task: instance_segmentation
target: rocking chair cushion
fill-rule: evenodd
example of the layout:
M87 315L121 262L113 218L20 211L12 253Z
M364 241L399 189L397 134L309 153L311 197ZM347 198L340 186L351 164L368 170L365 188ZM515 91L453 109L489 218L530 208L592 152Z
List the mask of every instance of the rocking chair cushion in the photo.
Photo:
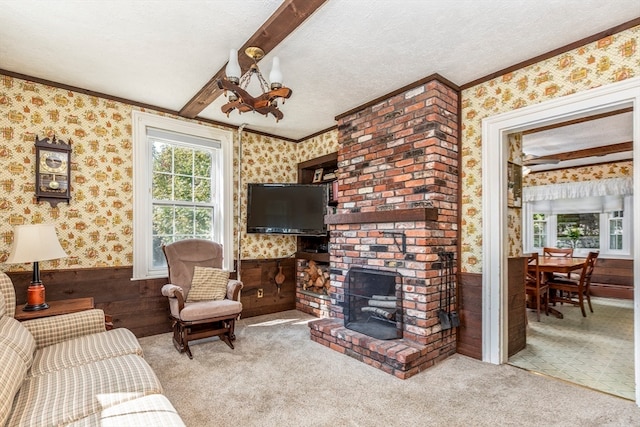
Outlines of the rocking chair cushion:
M220 317L231 317L241 313L242 309L242 304L237 301L226 299L223 300L186 303L182 311L179 312L179 317L182 321L189 322Z
M227 291L227 285L229 277L229 272L216 268L195 266L191 286L187 296L187 302L193 302L209 300L220 300L224 299Z

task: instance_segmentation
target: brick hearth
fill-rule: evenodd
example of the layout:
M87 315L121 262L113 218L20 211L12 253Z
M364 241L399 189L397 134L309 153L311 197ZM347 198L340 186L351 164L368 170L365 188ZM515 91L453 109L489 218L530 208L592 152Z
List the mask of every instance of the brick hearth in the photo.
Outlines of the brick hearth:
M328 318L310 322L311 334L311 339L332 349L396 376L401 379L406 379L433 365L438 361L448 357L449 353L444 353L437 349L422 345L408 339L381 340L344 328L342 320Z
M339 144L338 161L338 207L335 215L329 215L331 284L329 318L310 322L311 338L315 341L390 373L400 378L408 378L454 353L456 348L456 330L441 331L437 313L439 306L439 253L445 251L456 252L458 196L458 90L438 76L427 82L357 111L338 117ZM403 338L394 340L378 340L345 328L342 303L345 299L345 278L351 265L397 272L403 277L397 293L402 297L402 315L398 322ZM404 233L406 254L401 249L399 233Z

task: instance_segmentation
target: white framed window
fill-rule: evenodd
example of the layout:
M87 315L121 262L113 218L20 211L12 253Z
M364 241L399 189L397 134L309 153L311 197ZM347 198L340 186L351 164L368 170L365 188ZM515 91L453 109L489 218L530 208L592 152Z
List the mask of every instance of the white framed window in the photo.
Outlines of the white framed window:
M233 166L232 132L180 120L137 111L133 111L133 175L134 209L133 216L134 230L133 279L141 279L168 276L161 245L186 238L205 238L221 243L224 249L224 269L233 270Z
M547 246L548 226L548 218L546 214L542 213L533 213L532 220L532 237L533 239L532 246L536 248L542 248Z
M624 216L624 211L615 211L610 213L607 219L608 221L609 250L622 250L624 245L623 246Z
M576 256L586 256L589 251L597 250L602 255L628 257L632 255L631 251L632 243L630 237L633 233L631 220L632 216L633 196L625 196L622 201L622 209L605 212L587 212L574 208L575 212L562 212L562 206L577 205L575 200L567 199L567 205L561 199L557 205L561 207L552 212L541 212L536 208L545 204L524 203L523 217L525 233L524 244L525 252L541 252L543 247L548 246L565 248L572 247Z

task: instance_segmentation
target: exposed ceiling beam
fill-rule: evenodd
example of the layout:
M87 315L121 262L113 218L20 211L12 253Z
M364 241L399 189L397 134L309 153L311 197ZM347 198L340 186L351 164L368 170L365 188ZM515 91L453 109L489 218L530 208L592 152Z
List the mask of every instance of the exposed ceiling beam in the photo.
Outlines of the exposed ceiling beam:
M565 161L591 157L599 157L611 154L623 152L629 152L633 151L633 141L621 143L587 149L555 154L546 156L538 156L530 162L525 161L524 164L529 166L539 164L546 161L557 163L559 161Z
M585 117L564 122L556 123L552 125L544 126L537 128L524 131L521 133L524 135L536 133L554 129L562 127L591 121L616 115L621 114L627 113L633 111L633 107L629 107L604 113L597 114Z
M327 0L285 0L281 6L271 16L239 50L238 60L243 74L247 72L252 63L252 59L243 54L246 48L252 46L260 47L267 54L299 26L316 10ZM222 89L218 88L216 81L225 76L226 63L180 111L180 115L189 118L194 118L203 110L223 93Z

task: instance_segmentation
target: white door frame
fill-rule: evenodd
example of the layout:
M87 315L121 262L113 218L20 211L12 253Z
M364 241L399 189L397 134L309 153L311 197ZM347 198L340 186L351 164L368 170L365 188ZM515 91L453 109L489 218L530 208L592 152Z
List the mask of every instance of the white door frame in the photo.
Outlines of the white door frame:
M482 123L483 240L482 285L482 347L483 361L495 364L507 363L507 350L507 263L507 188L506 183L507 173L508 147L507 134L522 131L624 107L633 107L633 170L634 189L640 189L640 78L633 78L515 110L484 119ZM634 262L634 322L635 366L640 368L640 262ZM640 197L635 196L633 207L633 222L634 236L632 248L633 254L640 254ZM640 369L635 368L635 384L640 384ZM640 402L640 387L636 385L636 402Z

